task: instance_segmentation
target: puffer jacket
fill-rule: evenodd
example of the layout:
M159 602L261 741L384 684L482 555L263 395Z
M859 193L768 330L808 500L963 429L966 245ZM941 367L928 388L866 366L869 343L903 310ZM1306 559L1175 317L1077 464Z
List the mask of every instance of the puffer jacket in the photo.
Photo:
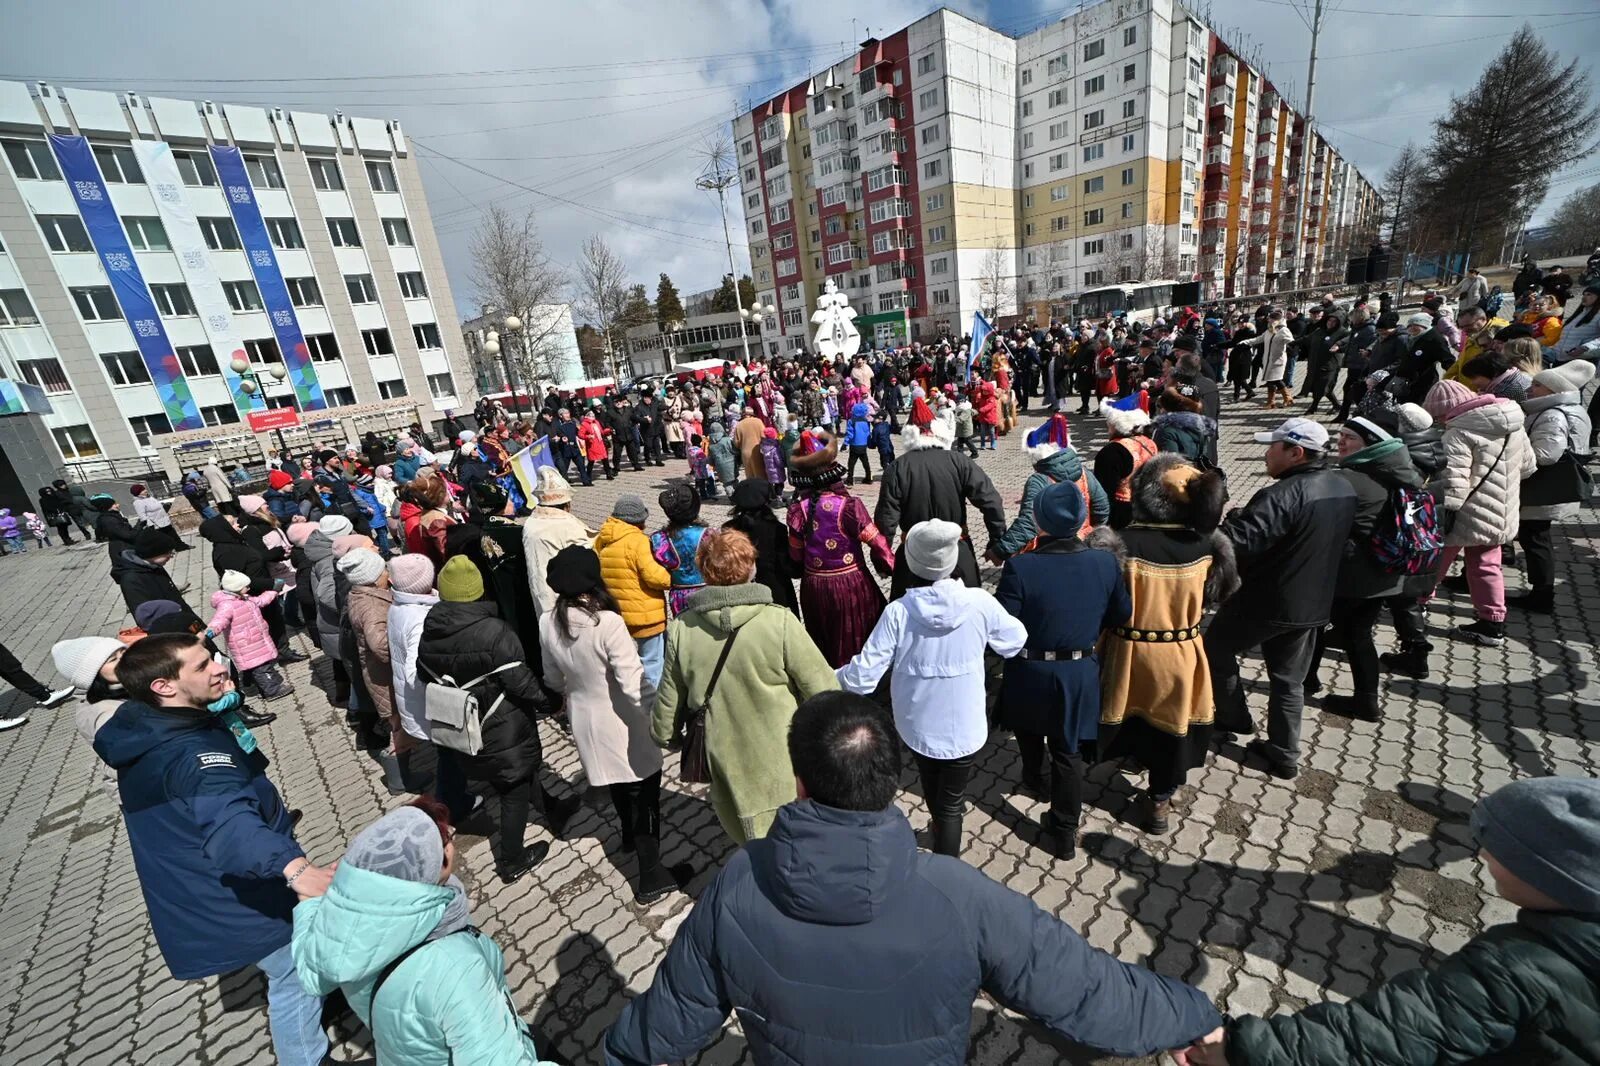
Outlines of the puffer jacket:
M647 992L629 1002L604 1038L608 1066L637 1066L687 1059L716 1036L729 1013L736 1011L756 1066L825 1063L835 1066L953 1066L966 1062L974 998L980 990L1071 1040L1127 1057L1185 1045L1223 1021L1200 991L1092 948L1078 933L1027 898L954 858L919 852L909 821L895 805L876 812L844 811L804 799L782 807L770 834L736 853L693 906Z
M1391 438L1363 448L1341 460L1339 470L1355 490L1357 501L1348 539L1344 542L1337 580L1336 598L1356 600L1372 599L1409 593L1420 595L1427 593L1437 577L1431 572L1409 576L1388 571L1373 556L1371 545L1372 533L1394 491L1401 488L1420 489L1424 480L1415 467L1403 442Z
M112 577L116 579L123 553L133 548L135 533L135 529L119 511L109 510L95 513L92 523L97 538L106 543L112 567Z
M1034 470L1025 483L1016 515L1002 537L992 545L999 554L1007 558L1025 549L1038 533L1033 514L1033 506L1037 496L1051 485L1064 481L1081 482L1080 490L1084 491L1087 511L1091 526L1104 525L1110 518L1110 500L1096 476L1085 469L1079 456L1073 448L1067 447L1035 462Z
M1536 469L1535 456L1523 426L1522 411L1515 403L1482 395L1452 412L1441 439L1446 464L1431 487L1442 509L1456 512L1454 523L1446 537L1447 546L1496 546L1511 542L1519 532L1520 482Z
M1400 434L1399 439L1406 445L1409 457L1412 463L1425 479L1430 479L1443 468L1445 462L1442 447L1442 427L1431 425L1427 428L1411 433Z
M1356 509L1356 494L1347 479L1317 461L1294 468L1256 492L1245 506L1229 512L1219 529L1233 542L1242 586L1219 610L1261 622L1297 627L1322 626L1328 621L1335 590L1339 561Z
M212 545L212 565L219 578L227 569L242 573L250 579L250 592L257 593L273 589L274 579L269 567L269 553L263 548L251 544L240 530L235 529L227 516L219 515L201 522L199 529L200 535Z
M839 688L833 671L794 613L772 605L770 591L760 584L709 586L699 591L667 632L664 668L654 707L652 732L662 747L671 742L678 719L692 705L701 702L724 644L736 631L739 635L714 690L705 723L706 748L712 769L711 800L723 827L738 843L765 834L778 808L796 796L787 745L788 725L798 705L814 694Z
M1160 451L1177 453L1192 459L1207 457L1214 451L1218 430L1214 420L1197 412L1163 412L1152 421L1150 434Z
M427 679L418 675L417 658L422 632L428 613L439 600L436 593L417 594L394 591L388 619L389 655L394 702L402 727L408 735L420 740L431 739L425 712L425 694Z
M319 530L308 538L302 550L311 567L310 576L310 588L315 607L316 621L320 649L331 660L342 660L340 607L337 598L335 562L331 540Z
M500 618L494 601L483 600L469 603L440 601L427 612L418 647L418 678L425 683L447 675L463 686L503 664L519 664L489 676L470 687L478 702L482 725L482 749L477 756L461 758L468 776L502 790L532 779L541 764L542 752L532 713L545 709L548 701L534 673L525 665L523 646L516 632ZM499 700L499 708L488 714Z
M1353 1062L1380 1064L1464 1063L1557 1066L1593 1065L1600 1042L1600 922L1592 915L1521 910L1514 922L1491 927L1432 969L1413 969L1344 1004L1322 1003L1293 1014L1280 1013L1269 1020L1245 1015L1230 1021L1226 1047L1230 1062L1246 1066L1325 1066Z
M408 881L341 863L325 895L304 901L295 907L292 949L300 982L312 995L325 996L337 989L371 1033L380 1063L408 1066L446 1066L455 1062L498 1066L540 1066L530 1031L517 1015L506 979L503 955L492 938L470 927L428 939L435 932L457 887ZM374 989L388 965L411 948L417 948L380 986L381 1001L374 1006Z
M394 595L388 588L380 588L374 585L352 585L347 596L347 614L363 681L372 699L373 711L386 720L394 711L393 677L391 667L388 619Z
M131 550L124 551L113 573L113 579L120 585L129 614L133 614L141 604L154 601L172 601L181 605L183 616L182 628L196 633L204 629L204 624L190 607L164 567L141 558Z
M1524 428L1539 468L1554 465L1568 450L1581 457L1588 456L1592 420L1582 404L1579 391L1569 391L1526 400L1521 405L1524 412ZM1577 514L1581 505L1577 502L1526 506L1520 507L1520 519L1558 521L1570 518Z
M671 573L653 558L649 536L641 529L615 517L607 517L595 539L593 547L600 560L601 572L606 588L617 601L623 618L635 639L643 639L664 632L667 624L665 592L671 585Z
M226 636L229 655L239 669L251 669L276 660L277 652L268 627L260 611L276 599L277 593L271 590L242 597L219 589L212 593L211 602L214 612L208 626L213 633Z

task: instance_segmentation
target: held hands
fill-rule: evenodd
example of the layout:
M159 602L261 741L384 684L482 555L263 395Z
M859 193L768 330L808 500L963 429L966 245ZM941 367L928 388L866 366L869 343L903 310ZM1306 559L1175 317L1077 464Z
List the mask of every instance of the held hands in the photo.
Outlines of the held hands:
M1219 1026L1211 1032L1199 1038L1187 1048L1172 1052L1172 1059L1180 1066L1227 1066L1228 1060L1225 1049L1226 1040L1224 1027Z

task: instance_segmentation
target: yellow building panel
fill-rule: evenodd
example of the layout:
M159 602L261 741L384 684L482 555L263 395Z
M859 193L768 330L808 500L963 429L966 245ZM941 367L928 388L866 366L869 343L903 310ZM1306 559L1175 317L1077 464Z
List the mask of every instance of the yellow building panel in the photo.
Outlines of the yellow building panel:
M944 188L947 208L936 212L923 212L924 226L948 218L952 223L955 246L962 248L1012 248L1017 246L1020 223L1018 208L1023 199L1014 189L1003 187L956 183ZM922 207L926 208L926 195L939 195L938 190L925 195Z
M1151 172L1165 174L1165 160L1141 157L1106 167L1067 176L1058 175L1054 180L1025 187L1018 200L1023 242L1058 240L1083 232L1092 232L1143 224L1154 194L1147 186ZM1081 213L1101 208L1104 218L1102 225L1086 226ZM1097 179L1101 182L1100 192L1089 192L1087 184ZM1133 170L1131 183L1123 184L1124 170ZM1123 204L1130 204L1130 217L1123 218Z

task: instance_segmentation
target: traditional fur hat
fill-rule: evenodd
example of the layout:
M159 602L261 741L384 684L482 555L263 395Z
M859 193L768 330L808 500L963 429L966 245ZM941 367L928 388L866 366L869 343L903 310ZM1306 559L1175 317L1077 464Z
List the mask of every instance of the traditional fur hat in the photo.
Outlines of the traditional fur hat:
M1175 453L1160 453L1144 463L1134 475L1131 488L1134 521L1184 524L1203 533L1217 529L1227 497L1225 482L1217 471L1203 472L1185 457Z

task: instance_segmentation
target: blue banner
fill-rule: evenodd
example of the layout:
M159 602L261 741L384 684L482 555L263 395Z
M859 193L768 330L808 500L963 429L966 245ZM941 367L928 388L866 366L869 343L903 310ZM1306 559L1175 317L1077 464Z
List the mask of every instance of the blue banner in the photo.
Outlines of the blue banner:
M323 409L328 406L272 245L239 149L233 146L212 145L210 152L263 303L294 389L297 407L303 411Z
M201 429L205 424L182 371L149 289L139 269L125 231L85 137L50 134L51 145L105 273L174 431Z
M966 376L970 377L971 367L974 361L983 350L985 342L992 331L992 327L980 312L975 311L971 331L971 342L966 361Z

